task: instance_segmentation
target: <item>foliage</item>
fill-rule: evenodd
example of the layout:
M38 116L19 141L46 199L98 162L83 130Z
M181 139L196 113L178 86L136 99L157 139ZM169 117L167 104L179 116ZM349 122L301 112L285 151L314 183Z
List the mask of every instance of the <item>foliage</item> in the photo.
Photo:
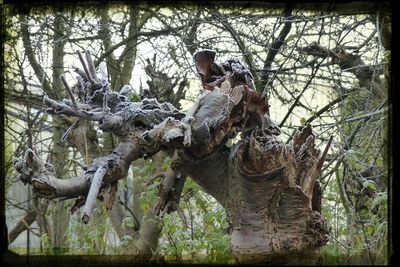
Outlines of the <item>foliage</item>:
M161 247L162 253L173 261L186 260L193 262L201 262L203 261L216 263L227 262L234 259L230 253L230 236L228 231L229 225L227 221L225 211L215 200L211 199L204 194L199 186L190 179L187 180L183 191L183 195L190 193L189 201L180 202L180 209L184 210L185 221L175 212L164 217Z
M74 220L71 220L69 225L65 234L67 237L67 242L69 250L68 255L103 255L108 254L107 250L110 249L112 250L115 243L110 242L108 235L108 232L112 230L112 227L106 215L106 211L104 207L100 206L94 210L95 218L95 222L91 225L86 225L81 223L80 218L82 212L78 210Z

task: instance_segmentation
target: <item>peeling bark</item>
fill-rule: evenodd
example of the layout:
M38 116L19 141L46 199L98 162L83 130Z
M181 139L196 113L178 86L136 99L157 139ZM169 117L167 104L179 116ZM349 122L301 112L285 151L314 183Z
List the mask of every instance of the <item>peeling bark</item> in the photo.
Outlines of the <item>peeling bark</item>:
M287 255L291 253L301 253L320 246L326 243L328 239L328 231L326 223L319 212L312 210L311 201L313 196L312 189L317 177L315 173L318 160L318 152L314 147L314 138L309 125L295 136L293 141L288 145L283 144L272 137L264 138L251 137L238 144L237 152L230 162L232 173L230 200L227 210L233 226L232 241L232 248L239 261L267 261L279 255Z

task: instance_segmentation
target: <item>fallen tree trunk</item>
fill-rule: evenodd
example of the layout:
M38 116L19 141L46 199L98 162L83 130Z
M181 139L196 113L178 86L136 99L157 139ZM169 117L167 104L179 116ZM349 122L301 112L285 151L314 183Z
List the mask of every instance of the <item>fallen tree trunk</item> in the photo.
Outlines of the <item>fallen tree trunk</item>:
M85 165L83 174L71 179L59 179L51 168L31 149L27 150L23 159L15 159L14 166L20 174L21 181L31 184L35 193L41 197L50 198L77 198L73 211L96 198L103 199L102 195L114 186L118 180L124 178L132 161L142 157L148 157L162 150L175 151L171 165L163 176L159 192L159 201L148 213L157 217L177 210L186 176L190 175L205 191L216 199L226 210L232 229L232 251L239 262L267 262L293 254L308 255L328 241L328 231L326 223L318 210L313 210L312 202L319 202L314 189L324 158L314 146L315 137L309 124L298 131L287 146L269 132L258 129L260 125L255 124L249 129L248 121L257 121L252 117L260 115L248 111L246 100L251 91L245 84L225 82L213 91L206 91L185 115L167 103L160 104L155 99L146 99L132 104L124 95L109 90L108 85L93 78L92 68L87 68L82 58L84 71L79 71L82 81L71 90L80 92L79 101L69 100L58 102L46 97L44 101L52 114L73 116L85 120L98 121L101 129L117 135L121 142L110 155L95 159L92 164ZM242 139L230 148L226 146L226 142L244 130ZM156 246L144 240L138 244L152 247ZM85 205L86 215L90 215L91 205ZM90 216L84 216L83 222L88 223ZM158 227L150 227L155 235ZM113 202L113 197L108 197L106 202ZM106 203L106 207L112 207L112 203ZM76 97L70 92L70 98Z

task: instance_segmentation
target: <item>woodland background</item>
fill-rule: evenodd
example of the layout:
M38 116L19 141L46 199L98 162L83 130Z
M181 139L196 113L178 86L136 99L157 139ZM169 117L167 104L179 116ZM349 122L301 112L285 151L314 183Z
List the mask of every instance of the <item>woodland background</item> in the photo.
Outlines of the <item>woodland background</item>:
M38 199L18 178L12 166L13 158L21 155L27 147L35 147L44 158L53 163L59 177L73 177L80 170L73 160L88 162L96 156L108 154L118 142L115 136L104 133L95 126L92 131L85 133L85 140L59 141L71 122L46 114L42 99L45 94L58 101L67 96L59 77L63 72L72 84L75 77L68 66L78 64L79 60L75 51L91 50L97 65L103 64L108 73L110 86L117 90L127 83L133 88L128 98L137 102L147 91L161 102L167 101L185 111L199 94L200 85L191 55L200 48L216 49L218 62L237 56L250 70L255 78L256 89L267 94L272 119L281 129L280 139L286 142L299 126L311 123L316 134L316 143L321 151L331 135L334 139L320 176L323 197L322 213L331 228L329 243L320 250L324 264L386 264L388 255L388 189L390 158L388 153L390 110L389 94L391 25L386 6L382 4L372 12L310 10L287 7L282 8L226 6L222 8L191 5L181 5L168 7L141 5L110 5L75 7L37 7L27 10L5 5L3 10L5 35L4 51L5 111L5 128L6 216L11 250L20 254L71 255L91 254L112 255L129 255L130 245L135 239L146 211L156 200L157 180L151 178L168 167L171 157L162 152L147 160L134 161L126 180L120 180L118 198L119 208L109 213L99 204L90 224L81 224L79 214L69 215L73 200L62 201ZM157 253L172 262L231 262L229 228L223 208L189 178L183 190L180 211L165 216ZM80 149L90 150L86 158L81 158Z

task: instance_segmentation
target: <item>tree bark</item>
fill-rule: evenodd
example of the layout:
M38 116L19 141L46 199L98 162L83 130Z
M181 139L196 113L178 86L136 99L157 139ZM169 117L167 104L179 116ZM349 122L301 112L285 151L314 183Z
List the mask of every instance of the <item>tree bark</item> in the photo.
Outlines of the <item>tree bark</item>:
M266 140L251 139L240 144L236 155L232 161L232 187L230 206L227 210L231 215L233 227L232 240L233 250L239 261L268 261L280 256L288 256L292 253L308 253L317 247L326 243L328 239L327 225L319 212L312 209L313 188L319 173L317 168L319 152L314 147L314 137L309 128L305 127L295 138L291 144L284 145L271 138Z

